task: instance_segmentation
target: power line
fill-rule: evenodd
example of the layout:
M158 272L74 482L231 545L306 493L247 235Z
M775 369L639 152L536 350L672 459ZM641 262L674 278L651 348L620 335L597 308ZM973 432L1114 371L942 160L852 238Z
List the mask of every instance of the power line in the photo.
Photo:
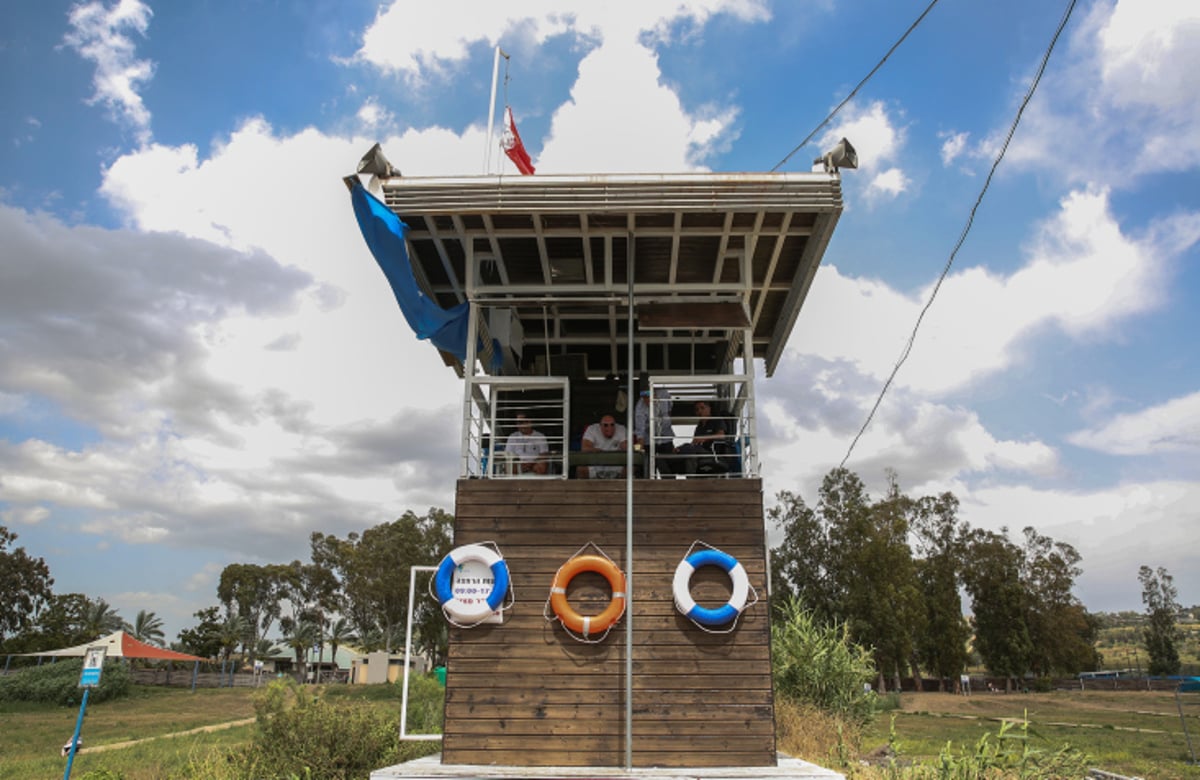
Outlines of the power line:
M858 84L842 102L838 104L828 116L778 163L769 172L774 172L785 164L836 116L844 106L852 100L859 91L883 65L891 55L915 29L940 0L932 0L925 9L875 66Z
M855 446L867 429L899 370L911 353L918 330L925 315L930 308L958 253L971 229L977 211L988 189L998 167L1005 155L1023 115L1039 84L1055 46L1075 7L1077 0L1070 0L1062 18L1043 56L1034 78L1011 124L1002 146L970 211L968 219L926 303L919 314L907 343L865 421L851 443L839 466L844 467Z

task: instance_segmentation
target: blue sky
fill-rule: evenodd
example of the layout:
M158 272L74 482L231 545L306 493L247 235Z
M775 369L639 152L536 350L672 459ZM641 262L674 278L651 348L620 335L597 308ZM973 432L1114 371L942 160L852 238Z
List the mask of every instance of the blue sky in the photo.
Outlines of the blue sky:
M216 577L228 563L306 559L311 530L344 534L434 506L453 510L460 385L432 348L413 339L359 236L341 179L375 140L406 175L481 174L494 44L511 54L506 99L540 173L769 171L830 113L928 4L921 2L719 0L612 2L193 2L39 0L8 4L0 31L0 367L0 521L50 564L58 590L108 599L127 619L146 608L165 618L170 638L215 598ZM911 355L849 463L878 495L890 466L911 495L953 490L973 526L1034 527L1084 554L1077 593L1091 610L1141 609L1137 567L1166 566L1185 604L1200 603L1197 515L1200 504L1200 306L1200 7L1169 0L1079 2ZM1066 4L1024 0L1000 5L943 0L851 103L781 170L801 170L842 135L858 147L862 167L843 176L846 208L776 376L759 384L765 493L792 489L814 503L820 478L840 461L876 397L949 255Z

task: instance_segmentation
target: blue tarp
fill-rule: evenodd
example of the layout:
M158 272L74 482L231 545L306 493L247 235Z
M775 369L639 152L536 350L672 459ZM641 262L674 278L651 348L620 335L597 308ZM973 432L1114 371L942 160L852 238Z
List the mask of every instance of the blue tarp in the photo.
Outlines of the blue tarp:
M1200 691L1200 677L1183 678L1177 689L1178 692L1195 692Z
M360 182L355 181L350 188L355 214L363 236L378 264L388 280L396 299L407 322L419 339L428 339L438 348L453 355L465 364L466 354L469 303L463 303L444 310L418 288L405 243L409 228L393 211L366 190Z

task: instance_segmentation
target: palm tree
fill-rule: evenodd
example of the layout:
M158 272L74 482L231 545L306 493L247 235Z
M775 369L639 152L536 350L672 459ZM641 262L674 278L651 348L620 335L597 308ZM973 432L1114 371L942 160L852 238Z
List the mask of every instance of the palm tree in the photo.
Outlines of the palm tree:
M317 641L319 634L317 626L309 621L301 621L290 626L290 630L285 634L287 646L294 651L301 681L306 680L307 664L305 660L308 650Z
M153 611L140 610L137 615L133 624L125 623L123 628L139 641L162 647L164 642L163 622Z
M233 652L239 644L243 643L251 628L247 619L240 615L231 615L220 625L219 636L221 651L225 661L229 661Z
M358 641L358 638L352 630L350 622L344 617L340 617L329 626L328 640L331 646L331 653L333 662L336 668L337 661L336 656L339 645Z
M81 632L91 639L107 635L124 628L126 623L113 608L103 598L93 601L89 599L81 628Z

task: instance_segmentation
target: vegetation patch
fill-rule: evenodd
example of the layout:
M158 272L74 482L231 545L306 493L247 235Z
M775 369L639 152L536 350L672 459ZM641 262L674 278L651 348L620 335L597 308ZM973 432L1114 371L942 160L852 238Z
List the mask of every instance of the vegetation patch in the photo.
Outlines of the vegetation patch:
M78 687L84 660L72 658L23 669L13 674L0 677L0 702L33 702L66 706L78 705L82 699L84 689ZM132 685L131 675L125 663L110 660L105 662L100 684L89 695L89 702L98 703L129 695Z

